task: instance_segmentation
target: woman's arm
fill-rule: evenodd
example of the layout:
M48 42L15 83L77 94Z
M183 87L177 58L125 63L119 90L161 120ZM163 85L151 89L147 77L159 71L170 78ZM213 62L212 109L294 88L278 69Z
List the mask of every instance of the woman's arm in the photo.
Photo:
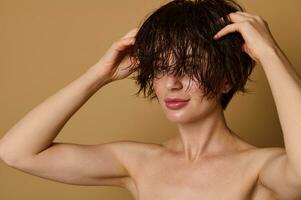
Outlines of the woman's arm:
M128 58L120 62L120 58L125 57L124 51L130 47L134 42L134 36L135 31L131 31L118 41L116 41L101 59L81 76L45 100L29 112L4 135L0 142L0 157L8 162L13 162L35 156L46 149L51 146L52 142L66 123L77 110L98 90L109 82L124 78L130 74L129 70L120 72L122 68L126 66L130 63Z
M109 82L109 78L98 73L97 68L91 67L89 70L71 83L46 99L32 110L25 115L22 119L11 128L8 131L1 140L0 149L2 159L10 163L18 160L26 159L27 157L31 157L48 148L52 143L55 138L66 123L77 110L99 89Z
M301 136L301 79L295 68L289 61L276 42L270 31L267 23L262 17L248 13L239 11L234 13L230 13L228 16L233 23L228 25L218 32L214 38L217 39L226 34L237 31L243 36L245 42L242 49L251 56L255 60L261 64L268 80L276 106L284 137L285 149L277 152L278 156L274 156L273 158L268 160L259 172L259 179L262 184L271 189L282 199L301 199L301 148L300 144Z
M118 41L113 44L100 61L87 70L84 74L45 100L26 115L8 131L0 141L0 158L9 166L30 174L59 182L78 185L103 185L118 186L127 188L131 181L130 173L128 169L129 163L133 163L140 154L142 146L134 142L120 141L107 143L88 145L65 143L55 143L53 141L62 128L71 117L95 92L108 83L120 79L127 77L130 73L127 67L130 63L127 54L123 51L128 49L134 42L136 38L132 35L137 31L131 31Z

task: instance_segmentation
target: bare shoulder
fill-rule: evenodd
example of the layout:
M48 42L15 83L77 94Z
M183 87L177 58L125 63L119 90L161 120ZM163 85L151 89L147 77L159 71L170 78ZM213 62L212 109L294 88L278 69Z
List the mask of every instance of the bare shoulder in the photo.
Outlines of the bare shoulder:
M136 141L130 140L119 140L121 141L116 141L112 142L116 147L116 148L120 150L120 154L122 154L128 158L128 156L124 154L129 154L141 157L143 157L147 156L147 155L157 151L160 149L160 145L159 145L155 143L149 143Z
M244 152L244 156L251 166L252 165L255 169L255 170L259 172L259 171L265 164L267 162L271 159L276 158L274 157L280 156L286 153L286 152L285 148L281 147L253 147Z
M268 160L278 156L280 156L286 153L286 152L285 148L281 147L265 147L263 148L255 148L251 150L251 153L254 154L254 159L256 159L259 163L263 164L268 161Z
M286 155L286 149L283 147L267 147L263 148L259 148L255 153L258 166L258 175L260 172L267 163L273 159Z
M113 145L115 150L118 155L118 157L122 162L126 168L129 173L131 177L135 177L138 170L137 169L142 166L142 164L157 152L160 151L160 145L153 143L148 143L136 141L128 140L118 140L120 141L115 141L110 143L110 145Z

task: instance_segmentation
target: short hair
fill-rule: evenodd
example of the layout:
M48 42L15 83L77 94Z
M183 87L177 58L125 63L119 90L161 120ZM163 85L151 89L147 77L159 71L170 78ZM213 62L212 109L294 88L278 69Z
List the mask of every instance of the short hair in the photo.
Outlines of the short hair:
M247 80L253 81L249 77L256 63L242 48L244 41L241 35L237 32L229 33L217 40L213 40L213 36L221 29L232 22L226 17L229 13L239 11L244 11L243 7L233 0L174 0L162 6L153 12L143 23L136 35L136 39L130 52L131 64L132 70L137 72L136 76L132 77L136 82L139 87L138 96L142 90L145 96L151 100L157 97L153 87L153 80L161 73L175 73L176 76L188 75L192 79L196 80L203 89L205 97L209 99L221 95L219 100L224 111L235 93L239 91L244 92L250 92L245 87ZM227 93L220 93L226 81L230 84L231 88ZM170 65L168 61L171 55L175 58L175 62Z

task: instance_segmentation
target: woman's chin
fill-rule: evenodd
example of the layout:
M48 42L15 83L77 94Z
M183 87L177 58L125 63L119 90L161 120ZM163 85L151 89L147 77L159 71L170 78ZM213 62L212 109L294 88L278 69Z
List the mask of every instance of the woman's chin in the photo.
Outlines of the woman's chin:
M186 117L182 115L168 115L167 117L170 122L177 123L185 123L189 122L189 119Z

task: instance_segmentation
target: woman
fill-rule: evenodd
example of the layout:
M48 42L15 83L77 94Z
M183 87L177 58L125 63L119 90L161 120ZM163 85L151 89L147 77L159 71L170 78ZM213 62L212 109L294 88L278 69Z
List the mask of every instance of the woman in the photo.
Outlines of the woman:
M190 199L301 199L301 149L298 143L301 138L301 125L295 121L301 118L301 79L273 38L265 21L260 17L243 11L239 5L229 0L191 1L177 0L166 4L153 13L139 29L133 29L118 41L114 43L101 59L81 76L37 106L10 129L0 141L0 155L2 160L10 166L31 174L63 183L82 185L107 185L123 187L129 190L136 199L144 200L151 199L177 200ZM168 119L178 126L179 134L160 144L153 144L130 141L119 141L94 145L85 145L65 143L53 143L54 139L71 116L96 92L107 84L127 77L137 70L136 82L148 97L157 99ZM244 141L227 126L223 112L236 91L245 91L244 86L256 62L260 63L264 69L273 93L284 135L285 148L258 148Z

